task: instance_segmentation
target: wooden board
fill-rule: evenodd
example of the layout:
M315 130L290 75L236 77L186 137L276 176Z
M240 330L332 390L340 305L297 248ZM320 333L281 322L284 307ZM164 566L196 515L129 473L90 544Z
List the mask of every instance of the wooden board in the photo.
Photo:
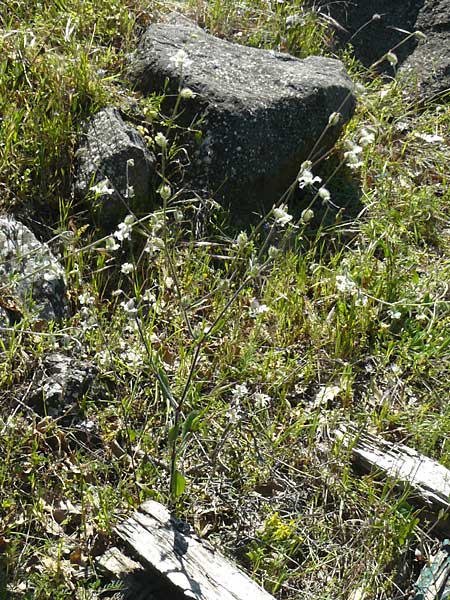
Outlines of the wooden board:
M421 454L405 445L392 443L348 425L341 425L335 433L336 438L340 440L344 446L350 449L355 464L366 470L378 472L384 476L394 479L398 484L410 491L411 501L416 500L419 505L425 508L427 518L432 518L439 529L448 535L450 531L450 523L446 518L450 511L450 470L434 460Z
M184 598L193 598L197 600L275 600L272 596L255 583L241 570L219 552L183 530L165 507L155 501L147 501L130 517L116 527L116 531L134 557L141 563L171 584L174 593Z

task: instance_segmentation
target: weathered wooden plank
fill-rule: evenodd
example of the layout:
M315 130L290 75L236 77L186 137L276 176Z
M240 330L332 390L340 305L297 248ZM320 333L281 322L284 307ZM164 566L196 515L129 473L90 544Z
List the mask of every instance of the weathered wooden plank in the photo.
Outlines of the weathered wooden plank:
M395 444L368 433L360 431L355 427L347 425L341 425L336 432L336 438L341 440L344 446L351 449L352 456L356 464L366 470L371 471L375 470L386 476L395 480L397 484L410 490L412 501L416 500L419 505L425 507L428 517L432 516L438 527L447 534L450 532L450 523L446 518L450 511L450 470L434 460L421 454L410 447L400 444Z
M274 600L272 596L250 579L244 572L234 565L219 552L207 544L180 530L167 509L157 502L149 501L143 504L132 516L116 527L117 533L140 562L158 573L187 598L193 598L197 600Z

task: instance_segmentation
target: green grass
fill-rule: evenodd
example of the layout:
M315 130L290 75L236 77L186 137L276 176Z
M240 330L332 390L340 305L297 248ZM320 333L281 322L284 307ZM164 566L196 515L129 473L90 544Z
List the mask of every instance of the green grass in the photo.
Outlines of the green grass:
M0 365L0 598L55 599L106 597L109 584L97 570L95 560L114 540L113 525L142 501L152 498L171 506L202 535L219 544L278 599L403 598L413 579L415 547L427 550L436 538L395 485L353 472L348 454L333 444L332 433L338 423L349 420L390 440L404 442L448 466L450 344L448 279L450 270L448 166L450 114L446 105L417 108L395 83L370 79L346 50L342 57L354 78L364 86L356 115L320 171L334 203L351 207L344 212L315 199L313 224L301 222L302 206L289 206L296 219L284 227L275 223L276 213L267 215L266 226L238 237L221 208L181 200L177 160L196 132L180 130L161 111L161 98L146 100L124 91L123 64L143 28L173 6L162 2L71 0L64 2L0 2L1 45L0 74L0 184L2 209L23 216L32 213L41 237L71 229L74 235L63 251L74 317L58 326L51 324L37 331L31 322L20 321L8 335ZM143 114L141 130L158 156L161 179L173 192L151 219L132 224L133 236L114 251L108 250L87 217L86 207L71 196L75 142L84 118L111 102L130 112L134 100ZM240 43L288 51L301 57L314 53L332 54L332 33L318 10L308 12L304 3L190 2L182 7L212 31ZM28 388L42 357L56 349L93 362L98 372L98 385L77 401L76 417L53 418L29 401ZM354 171L346 167L346 142L356 142L368 132L374 137L362 150L362 166ZM154 142L159 131L171 141L166 151ZM156 238L160 247L142 254L143 244ZM83 420L96 433L89 437L75 425ZM200 234L191 225L209 211ZM300 14L299 20L287 29L286 18ZM134 264L134 271L122 273L123 263Z

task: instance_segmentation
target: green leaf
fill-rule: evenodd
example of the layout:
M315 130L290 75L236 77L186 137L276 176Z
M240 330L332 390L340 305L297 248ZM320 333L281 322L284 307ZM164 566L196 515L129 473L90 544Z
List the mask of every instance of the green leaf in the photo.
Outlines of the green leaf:
M182 439L184 440L188 435L191 431L195 431L197 429L199 422L199 416L202 412L199 410L192 410L189 414L183 424L182 433Z
M172 487L171 492L174 497L178 497L182 495L185 489L186 485L186 481L183 475L177 470L176 470L172 479Z
M174 444L178 436L179 432L179 425L177 424L175 425L169 429L168 435L168 439L169 443Z
M170 402L173 406L175 403L170 387L169 381L165 371L162 367L158 367L156 374L161 391L165 400Z

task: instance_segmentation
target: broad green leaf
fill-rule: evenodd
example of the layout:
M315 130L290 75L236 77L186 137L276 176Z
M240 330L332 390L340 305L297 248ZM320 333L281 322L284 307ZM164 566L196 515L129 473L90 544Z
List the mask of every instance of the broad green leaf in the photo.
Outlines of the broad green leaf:
M183 475L177 470L176 470L172 479L172 487L171 492L174 497L178 497L182 495L185 489L186 485L186 481Z
M199 421L199 416L202 412L199 410L192 410L189 414L183 424L182 435L183 441L191 431L195 431Z

